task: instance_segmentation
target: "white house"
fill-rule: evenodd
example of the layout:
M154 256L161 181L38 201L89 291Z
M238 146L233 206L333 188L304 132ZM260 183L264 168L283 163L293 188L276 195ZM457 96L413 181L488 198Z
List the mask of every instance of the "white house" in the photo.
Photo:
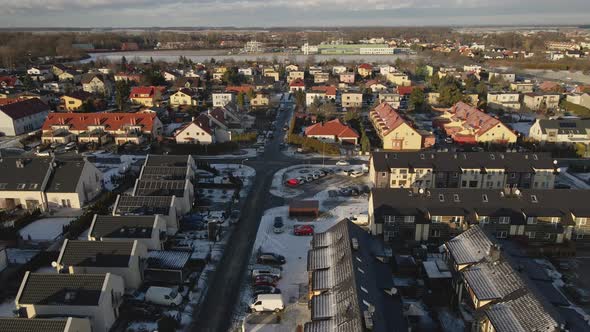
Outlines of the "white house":
M0 106L0 132L6 136L15 136L27 133L41 128L50 111L50 107L37 98L29 99L14 103Z
M230 103L236 102L235 101L235 96L233 93L227 92L219 92L217 93L212 93L212 99L213 107L222 107Z

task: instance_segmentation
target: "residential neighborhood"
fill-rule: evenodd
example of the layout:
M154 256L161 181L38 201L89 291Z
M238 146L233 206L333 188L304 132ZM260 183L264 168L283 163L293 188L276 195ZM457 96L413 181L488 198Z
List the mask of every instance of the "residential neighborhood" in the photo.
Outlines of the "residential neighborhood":
M238 331L363 332L367 331L520 332L574 332L590 330L590 208L590 93L587 62L590 51L590 32L587 27L534 27L371 28L253 28L103 29L46 33L46 38L57 43L42 56L36 48L15 58L0 44L0 283L0 331L132 331ZM37 40L36 33L22 32L21 38Z

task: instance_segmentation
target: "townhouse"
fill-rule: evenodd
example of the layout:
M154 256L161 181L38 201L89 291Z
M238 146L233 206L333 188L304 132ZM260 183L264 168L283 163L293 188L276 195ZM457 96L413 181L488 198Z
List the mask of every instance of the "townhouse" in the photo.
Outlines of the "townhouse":
M386 102L383 102L369 112L369 118L378 135L383 142L383 149L398 150L420 150L424 145L423 137L420 132L411 126L409 122L404 119L395 109Z
M6 136L15 136L31 132L40 128L45 120L50 110L49 106L37 98L31 98L0 106L0 133Z
M28 319L24 318L0 318L0 331L13 332L33 332L37 331L52 332L92 332L90 321L86 318L63 317L63 318Z
M553 188L557 171L557 166L549 153L458 152L403 152L373 152L369 164L369 178L375 188L459 188L482 189L500 189L508 187L543 189Z
M586 207L590 193L578 190L542 189L519 189L515 188L495 189L473 189L469 190L444 188L420 189L392 189L378 188L372 190L369 199L369 227L372 233L383 236L384 241L398 245L403 244L411 246L422 244L439 245L469 229L475 225L479 225L498 239L513 239L533 250L540 248L547 250L552 246L559 246L570 241L579 242L581 246L588 243L585 225L590 212Z
M45 157L26 158L14 157L2 157L0 161L0 208L10 210L18 207L31 211L38 209L42 211L48 211L59 208L73 208L80 209L88 202L94 199L102 190L102 173L91 163L80 158L60 159Z
M380 241L347 219L343 219L324 232L313 235L307 257L307 268L309 275L309 301L311 312L310 322L305 323L303 331L309 332L318 331L335 332L344 330L351 331L408 331L408 323L405 318L401 298L393 292L393 279L388 261L392 252L386 249Z
M533 111L546 110L557 110L559 107L560 98L560 94L556 93L528 93L524 95L523 102L524 106L529 109Z
M42 143L52 143L54 142L65 143L76 140L81 143L92 143L101 145L113 140L118 146L127 143L139 144L153 139L162 134L162 129L163 125L155 113L86 113L82 114L66 113L52 113L47 118L42 128Z
M465 329L478 332L546 331L561 332L578 330L574 325L566 327L566 320L562 314L563 310L556 305L548 294L557 291L552 284L552 280L539 265L527 258L523 258L521 254L513 253L482 228L475 226L446 243L441 248L445 260L450 267L453 279L452 286L451 304L458 309L467 325Z
M433 126L442 128L448 136L450 136L455 142L472 144L481 143L486 143L507 144L517 142L518 135L498 119L464 102L459 102L449 109L443 110L443 114L433 120Z
M158 215L148 216L121 216L95 215L88 233L88 241L104 241L121 242L136 241L149 250L163 250L164 244L166 237L166 221L163 217Z
M16 307L22 318L42 318L65 317L72 316L89 318L93 332L108 332L115 322L119 315L119 309L123 301L124 287L124 282L122 278L111 273L101 274L74 274L34 273L27 271L24 276L15 301Z
M58 273L67 273L71 275L112 273L123 278L125 289L132 291L137 290L141 285L143 281L143 276L144 262L148 256L147 248L137 241L83 241L66 239L63 244L59 255L54 265Z

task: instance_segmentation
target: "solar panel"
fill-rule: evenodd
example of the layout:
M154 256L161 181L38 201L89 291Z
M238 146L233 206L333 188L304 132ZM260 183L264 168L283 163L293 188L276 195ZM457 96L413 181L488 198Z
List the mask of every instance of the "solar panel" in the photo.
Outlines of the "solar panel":
M559 125L560 128L575 128L577 127L576 123L572 122L560 122Z

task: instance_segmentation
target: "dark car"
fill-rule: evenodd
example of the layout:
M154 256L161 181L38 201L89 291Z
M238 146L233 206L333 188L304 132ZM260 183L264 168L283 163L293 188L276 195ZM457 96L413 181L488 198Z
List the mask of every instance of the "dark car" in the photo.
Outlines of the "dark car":
M253 290L253 296L256 297L259 295L266 294L281 294L281 290L277 288L270 286L255 286Z
M282 265L286 263L285 257L284 256L273 253L262 253L258 255L257 262L259 264L278 265Z
M262 286L268 286L275 287L278 281L277 279L270 276L262 275L258 276L254 279L253 283L255 287Z
M282 217L278 216L276 218L275 216L274 223L274 227L277 228L282 228L284 225Z

